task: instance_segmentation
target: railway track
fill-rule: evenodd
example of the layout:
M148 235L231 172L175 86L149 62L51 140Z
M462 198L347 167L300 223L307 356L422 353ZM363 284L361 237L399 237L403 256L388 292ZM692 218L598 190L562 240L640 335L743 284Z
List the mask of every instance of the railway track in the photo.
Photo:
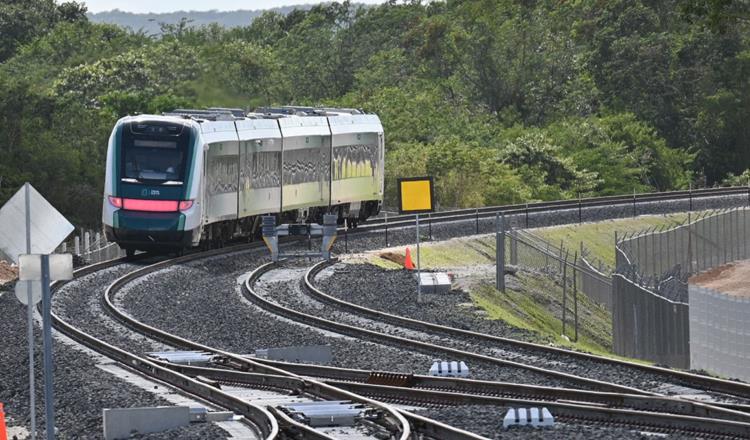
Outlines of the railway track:
M275 412L243 402L230 395L223 394L209 385L164 367L143 356L128 352L106 343L66 322L55 315L53 319L56 328L76 340L125 365L145 375L170 384L204 400L210 401L244 415L257 432L259 438L274 438L283 430L296 433L311 431L308 427L296 425ZM616 204L626 205L630 200L635 208L643 203L664 200L681 200L723 196L742 196L746 188L729 188L666 193L639 195L632 197L613 197L484 208L476 210L461 210L433 214L430 223L451 222L493 217L499 212L509 215L525 215L527 223L530 214L545 212L565 211L578 208L580 217L581 209ZM393 412L391 422L395 425L401 424L406 426L399 416L407 418L417 432L427 435L438 433L437 438L477 438L467 433L444 426L419 416L401 412ZM159 269L151 267L163 264L169 266L231 251L225 249L194 255L190 255L149 266L147 272ZM76 278L119 264L119 260L85 267L75 272ZM413 216L398 216L389 218L388 224L392 226L408 226L413 224ZM386 221L375 219L366 225L358 228L358 232L376 232L382 228ZM253 365L247 364L245 369L273 374L280 373L272 368L269 373L264 364ZM706 413L717 417L717 410L726 410L727 408L708 409ZM171 339L163 333L156 339L165 340ZM694 408L689 411L699 413L705 410ZM313 438L321 433L307 432ZM226 356L232 354L217 352L218 355ZM56 283L55 290L65 283ZM337 382L323 383L330 386ZM727 421L735 416L727 415ZM743 409L737 404L736 409Z
M492 385L464 382L463 386L474 386L471 395L477 395L475 400L462 400L465 405L469 402L488 404L514 403L528 405L541 402L558 409L558 402L564 416L584 420L596 420L602 423L618 423L629 426L639 426L635 415L642 412L643 428L651 429L661 422L660 429L678 430L685 426L703 423L695 419L681 419L681 417L694 417L684 414L701 414L708 417L697 417L697 419L719 421L712 429L690 431L713 435L720 433L723 425L719 420L732 420L738 430L727 435L748 436L750 431L745 431L749 426L750 414L735 409L745 407L730 405L713 405L687 400L670 398L636 389L589 379L532 366L525 365L521 367L556 377L560 377L607 392L547 389L545 394L540 387L516 388L511 391L517 395L525 395L531 398L515 400L491 396L501 392L484 390L476 394L478 387L503 387L496 382ZM254 292L253 283L276 266L270 262L253 272L245 283L245 294L250 301L272 313L280 315L298 322L349 336L416 349L451 354L460 358L495 362L505 365L506 361L417 341L378 332L321 318L282 306L266 299ZM363 393L365 388L380 387L376 395L380 397L387 395L396 400L409 401L409 395L419 394L411 387L390 387L386 385L360 384L351 386ZM422 395L426 399L450 399L445 395L438 397L426 389ZM655 414L651 411L661 406L661 411L668 407L670 411L683 413L665 415L661 413ZM612 408L608 405L621 405L627 399L631 407L639 410ZM563 402L572 398L576 402L570 405ZM657 422L664 415L665 421ZM447 389L455 389L455 383ZM457 399L469 399L465 395ZM438 394L446 391L434 391Z
M315 285L313 281L316 275L331 263L322 262L311 267L304 275L304 290L317 300L342 310L376 320L415 330L433 332L456 338L476 340L483 344L497 345L504 348L510 347L517 350L523 350L530 353L546 353L559 357L574 365L584 362L608 367L633 369L660 376L669 381L676 382L682 385L713 392L723 393L728 396L746 399L750 397L750 384L728 380L661 367L600 356L552 346L539 344L456 328L396 315L345 301L325 293ZM559 363L559 358L554 360Z
M693 211L693 202L698 202L706 198L719 197L746 197L746 205L750 205L750 186L742 187L710 188L649 193L638 193L630 195L605 196L565 200L503 205L470 209L460 209L430 213L427 221L436 223L448 221L471 220L493 218L499 214L511 217L520 217L524 219L520 226L530 227L530 218L535 214L561 211L578 210L579 217L584 209L607 207L629 207L631 216L653 213L650 209L643 208L650 203L688 201L687 210ZM369 230L382 228L386 224L393 226L407 226L414 223L416 215L399 215L386 218L369 219L367 223L359 228Z
M177 372L145 356L128 352L105 342L79 329L53 314L54 327L69 337L110 358L118 361L137 372L179 388L185 392L245 416L249 422L258 432L258 438L277 438L280 432L295 435L301 434L306 438L332 438L314 429L290 419L275 408L265 408L248 402L231 393L225 392L206 382ZM240 356L190 341L141 323L118 310L113 303L114 296L122 286L141 277L158 270L190 261L234 251L224 249L166 260L135 270L119 278L106 289L102 298L103 304L116 318L130 328L168 345L199 350L230 359L244 369L254 371L261 380L270 381L272 376L286 378L288 387L280 387L289 390L299 390L298 386L288 385L299 383L300 379L293 373L247 359ZM412 425L417 433L438 438L462 440L482 438L429 419L394 409L388 405L324 383L306 379L305 394L324 400L348 400L366 405L377 410L381 416L379 422L392 438L405 440L412 434ZM75 276L80 277L117 264L119 260L90 266L76 271ZM59 288L61 284L53 286Z

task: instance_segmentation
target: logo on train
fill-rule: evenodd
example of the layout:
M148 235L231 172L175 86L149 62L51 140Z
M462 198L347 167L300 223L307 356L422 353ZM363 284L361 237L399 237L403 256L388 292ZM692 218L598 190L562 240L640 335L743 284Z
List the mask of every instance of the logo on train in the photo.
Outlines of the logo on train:
M147 197L148 196L156 196L160 195L160 191L156 189L149 189L145 188L147 189L142 189L141 194L141 196Z

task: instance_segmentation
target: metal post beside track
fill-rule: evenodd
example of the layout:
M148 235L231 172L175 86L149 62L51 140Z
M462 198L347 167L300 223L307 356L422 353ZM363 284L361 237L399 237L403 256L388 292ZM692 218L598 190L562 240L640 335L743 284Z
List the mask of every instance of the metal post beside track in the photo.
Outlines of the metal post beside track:
M422 303L421 282L421 277L420 254L420 249L419 214L416 214L416 230L417 244L416 242L417 253L416 257L417 261L417 272L418 290L417 303Z
M388 215L386 211L385 214L385 247L387 247L389 246L388 239Z
M566 334L566 309L567 305L566 301L567 285L567 251L563 260L562 273L563 294L562 303L562 335L565 336Z
M428 213L428 227L429 239L430 241L433 239L432 232L432 228L431 213Z
M52 339L51 326L51 303L50 280L49 255L41 254L42 284L43 332L44 370L44 388L46 419L46 436L48 440L54 440L55 436L54 420L53 377ZM28 308L32 308L32 304L29 304Z
M496 214L496 222L495 220L496 228L496 289L501 292L505 293L505 282L504 278L505 270L505 257L504 222L504 216L500 214Z
M574 341L578 343L578 312L577 289L577 274L578 254L576 253L574 257L573 274L573 289L574 311Z

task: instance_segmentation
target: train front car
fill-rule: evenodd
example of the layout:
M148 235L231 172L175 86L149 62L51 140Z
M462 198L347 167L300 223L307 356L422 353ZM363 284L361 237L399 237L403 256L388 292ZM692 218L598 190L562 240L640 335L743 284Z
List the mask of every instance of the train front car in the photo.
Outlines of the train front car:
M202 165L202 144L198 124L192 120L166 116L138 116L124 118L118 121L110 137L108 148L103 206L103 222L108 240L115 242L131 256L136 250L155 251L178 251L198 244L201 234L201 216L199 194Z

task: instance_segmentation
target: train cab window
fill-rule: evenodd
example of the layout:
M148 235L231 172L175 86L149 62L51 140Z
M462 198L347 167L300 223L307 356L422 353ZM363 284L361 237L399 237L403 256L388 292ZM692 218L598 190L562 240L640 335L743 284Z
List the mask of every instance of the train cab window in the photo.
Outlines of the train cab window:
M186 164L187 146L187 139L183 136L143 136L129 134L123 137L123 174L123 178L136 180L142 182L178 183L184 180Z

